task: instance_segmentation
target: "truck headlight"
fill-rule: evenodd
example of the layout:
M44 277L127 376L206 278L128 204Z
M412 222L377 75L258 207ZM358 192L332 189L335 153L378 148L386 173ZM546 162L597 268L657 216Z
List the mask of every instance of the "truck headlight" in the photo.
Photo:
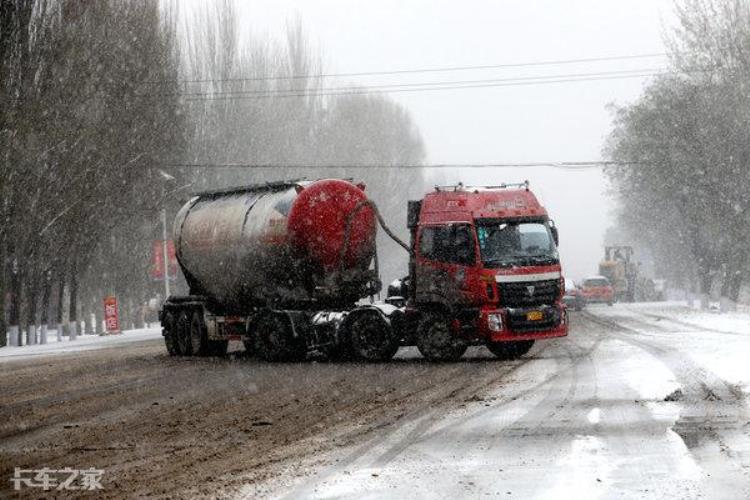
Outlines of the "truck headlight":
M489 313L487 319L488 323L488 327L490 331L497 332L502 331L503 326L502 317L501 313Z

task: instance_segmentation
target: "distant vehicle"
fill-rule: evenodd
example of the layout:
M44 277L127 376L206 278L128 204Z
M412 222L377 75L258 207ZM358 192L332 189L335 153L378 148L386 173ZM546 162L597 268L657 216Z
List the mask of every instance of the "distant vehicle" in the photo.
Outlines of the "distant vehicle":
M564 289L563 303L568 307L572 307L576 311L581 311L585 305L586 300L581 291L571 279L565 277L564 282Z
M604 259L599 263L599 274L609 280L615 295L615 300L619 301L634 302L636 299L636 284L638 276L638 266L631 260L634 252L632 246L615 245L613 246L606 246Z
M580 289L580 293L584 298L587 303L606 303L611 306L615 298L615 291L609 280L603 276L592 276L584 280Z

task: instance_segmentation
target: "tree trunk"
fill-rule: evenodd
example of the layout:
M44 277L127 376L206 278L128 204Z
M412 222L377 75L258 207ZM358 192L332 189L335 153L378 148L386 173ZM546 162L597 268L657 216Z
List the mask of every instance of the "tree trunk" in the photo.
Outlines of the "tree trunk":
M85 317L84 316L85 323L85 334L93 334L95 333L94 329L94 325L95 321L93 320L94 314L93 310L91 306L91 300L86 300L86 305L87 303Z
M70 270L69 307L69 318L70 340L75 340L78 333L78 319L77 306L78 284L78 279L75 265L72 265Z
M58 287L56 300L57 306L57 314L56 318L57 328L57 340L61 341L64 334L64 327L63 323L64 317L64 301L65 279L64 272L59 272L59 278Z
M98 296L94 300L95 329L95 333L100 335L104 333L103 328L103 305L102 301L104 296L103 292L100 289Z
M704 264L699 263L697 270L699 294L700 296L700 303L701 309L708 309L709 305L709 297L712 281L712 276L709 267Z
M50 270L44 273L44 277L42 297L41 308L41 323L39 335L39 344L47 344L47 333L49 322L49 315L52 279L52 271Z
M6 318L6 290L5 286L7 282L6 280L8 276L7 261L7 257L4 244L0 236L0 347L5 347L8 343L8 332Z
M27 345L33 345L37 343L37 323L36 319L38 294L39 288L39 280L35 276L36 272L32 272L32 277L28 280L27 293L27 299L28 297L26 312L27 325L26 336L26 341Z
M21 346L20 321L20 310L21 282L17 262L10 252L12 259L10 273L10 286L8 318L9 326L9 333L11 345Z
M734 312L737 308L737 303L742 282L743 274L741 270L737 268L734 272L731 271L726 273L722 284L721 297L721 312Z

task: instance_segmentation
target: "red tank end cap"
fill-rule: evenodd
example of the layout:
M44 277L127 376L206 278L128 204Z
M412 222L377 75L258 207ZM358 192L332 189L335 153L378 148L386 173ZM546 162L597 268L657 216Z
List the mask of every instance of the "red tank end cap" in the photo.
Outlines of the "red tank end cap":
M342 180L330 179L318 181L306 186L299 194L292 205L288 218L288 227L293 245L302 250L315 262L328 271L340 267L339 257L344 245L346 221L349 215L367 196L359 187ZM375 251L376 223L374 213L370 207L362 206L353 217L351 222L348 249L344 257L344 267L349 268L368 265Z

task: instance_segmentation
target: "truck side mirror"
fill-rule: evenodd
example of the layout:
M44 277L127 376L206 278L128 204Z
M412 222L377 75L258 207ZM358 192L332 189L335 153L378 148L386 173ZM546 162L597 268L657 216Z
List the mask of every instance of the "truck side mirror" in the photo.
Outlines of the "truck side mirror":
M553 224L551 224L550 227L551 233L556 246L559 246L559 235L557 227Z

